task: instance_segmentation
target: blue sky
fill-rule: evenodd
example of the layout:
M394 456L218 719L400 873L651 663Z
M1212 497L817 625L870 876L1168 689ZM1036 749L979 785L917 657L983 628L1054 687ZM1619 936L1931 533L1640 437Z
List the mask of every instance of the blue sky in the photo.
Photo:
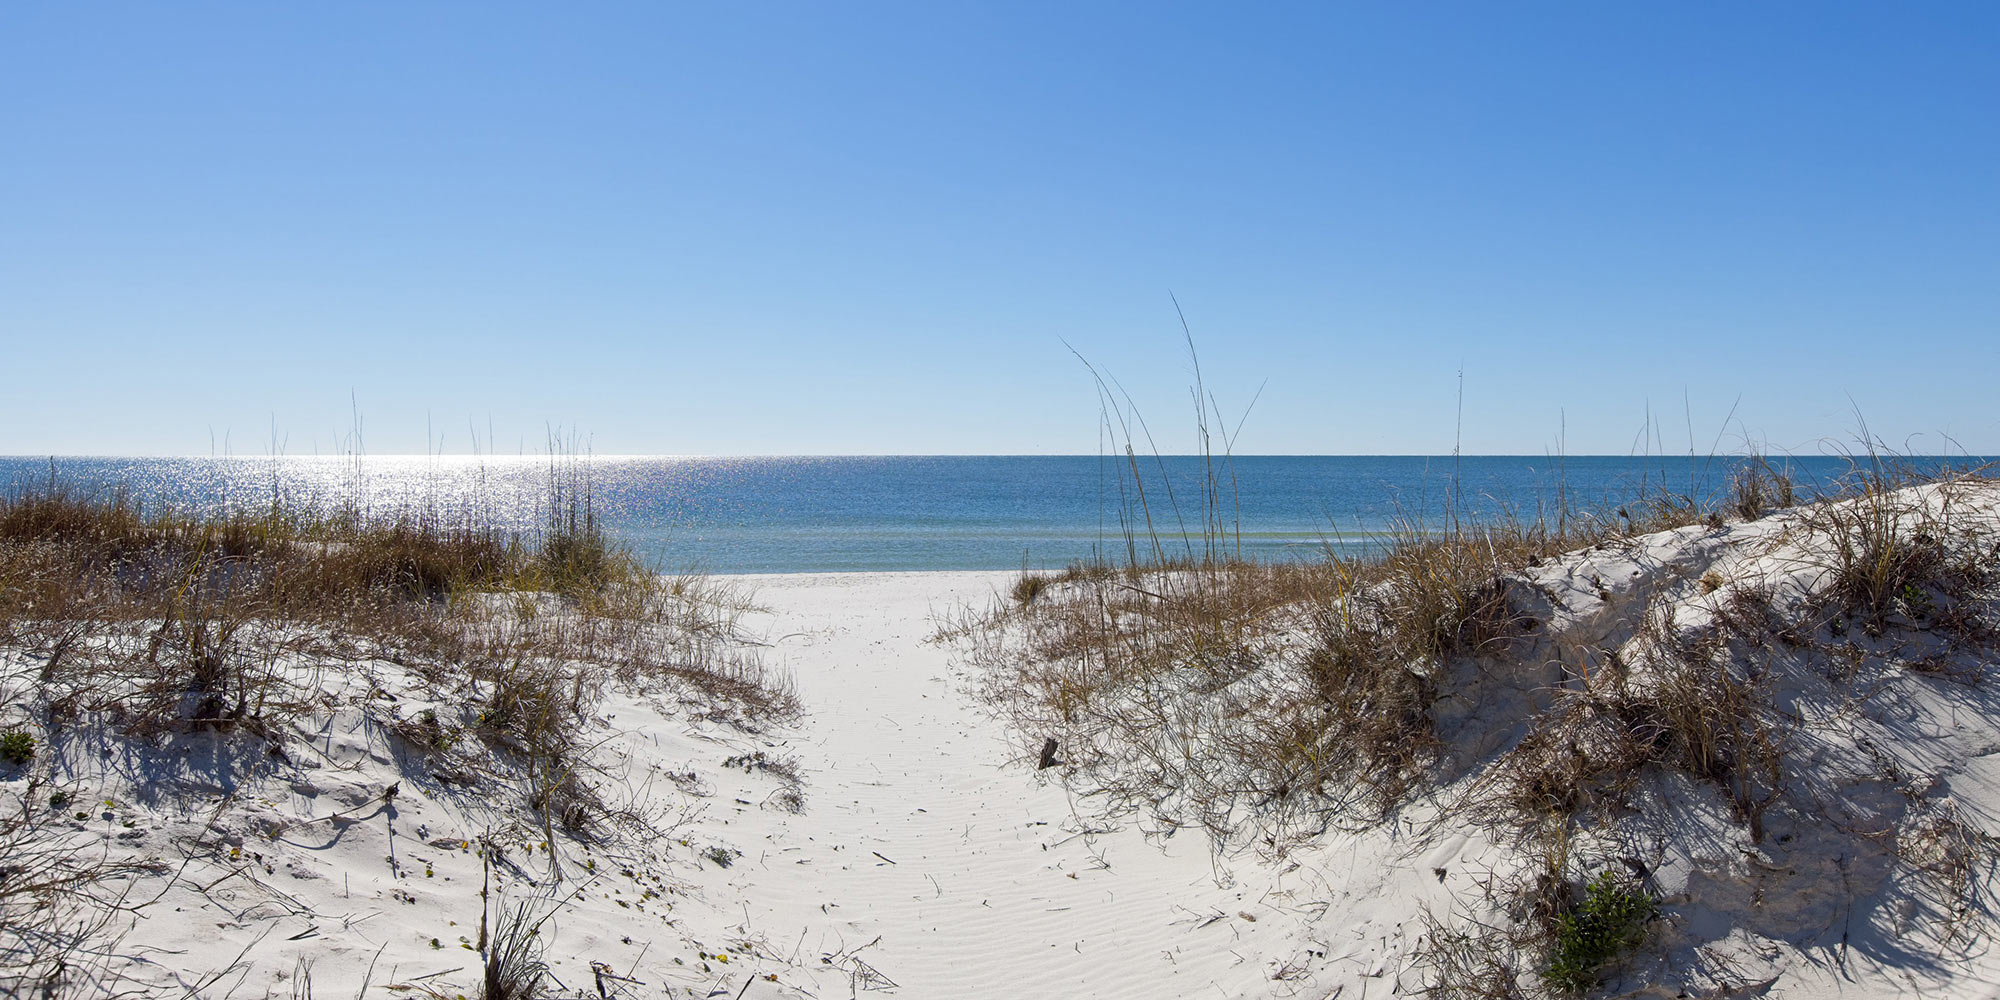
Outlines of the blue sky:
M376 454L486 447L535 449L551 424L583 432L598 453L1088 453L1098 449L1096 394L1065 341L1129 387L1167 451L1190 443L1189 365L1170 293L1186 308L1210 388L1232 417L1263 387L1236 447L1258 453L1442 453L1452 448L1461 370L1467 453L1543 453L1565 425L1571 453L1628 453L1651 409L1671 450L1708 445L1740 397L1725 439L1804 451L1853 432L1855 407L1891 442L2000 453L2000 5L1685 4L920 4L10 4L0 9L0 330L9 374L0 393L0 454L249 454L338 450L356 404Z

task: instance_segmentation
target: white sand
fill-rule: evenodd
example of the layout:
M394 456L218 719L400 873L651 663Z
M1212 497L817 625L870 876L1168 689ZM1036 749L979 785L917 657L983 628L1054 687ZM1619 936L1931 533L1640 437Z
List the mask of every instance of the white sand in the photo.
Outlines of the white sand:
M755 735L685 720L629 693L613 693L599 718L606 787L674 832L647 844L587 847L557 838L564 878L552 881L538 837L494 796L415 780L350 705L325 718L291 763L235 760L237 779L205 739L184 741L179 766L108 743L60 762L81 784L77 835L115 854L164 858L170 871L134 882L120 939L100 956L106 988L174 984L208 997L294 996L299 960L309 960L316 997L353 997L366 977L370 996L477 996L481 864L470 843L489 833L508 846L495 891L510 901L562 896L542 935L563 995L845 998L871 992L921 998L1338 996L1347 1000L1409 991L1422 914L1464 913L1488 877L1520 868L1520 858L1422 802L1378 829L1330 833L1288 850L1258 844L1217 854L1199 831L1161 832L1147 816L1104 817L1094 800L1076 800L967 695L950 647L930 640L941 622L966 605L985 608L1012 573L877 573L754 577L767 659L794 672L808 716L796 726ZM1745 982L1775 981L1777 996L2000 995L2000 961L1986 951L1898 955L1886 888L1846 908L1800 897L1801 913L1753 925L1794 931L1787 941L1734 926L1740 917L1789 903L1762 897L1763 868L1811 872L1828 860L1747 845L1712 790L1685 786L1669 813L1684 839L1665 852L1684 907L1646 968L1696 955L1743 968ZM1616 600L1597 608L1600 580L1622 595L1719 565L1733 539L1690 529L1612 552L1583 554L1537 573L1557 602L1556 627L1617 630ZM1955 739L1916 747L1964 815L2000 833L2000 730L1989 713L1955 719ZM803 813L784 809L782 780L722 761L756 751L794 759L805 782ZM420 687L380 664L406 718L425 705ZM1960 713L1991 707L1946 689L1930 708ZM1689 883L1692 858L1734 875ZM700 856L719 847L742 854L725 868ZM1796 897L1801 883L1780 877L1768 883ZM1732 541L1778 536L1751 526ZM403 791L385 804L380 790L399 780Z
M917 997L1260 995L1340 874L1214 858L1198 832L1148 840L1136 825L1083 816L959 689L947 647L930 641L941 613L988 602L1011 573L900 573L756 577L767 659L793 670L809 716L793 728L759 736L662 715L641 698L617 692L604 705L602 753L629 799L673 816L675 837L640 849L560 844L565 902L542 932L563 995L596 994L592 962L637 983L606 980L606 991L624 996L836 997L882 989ZM298 961L310 961L314 994L324 999L400 986L395 995L477 995L481 864L473 848L480 836L519 821L489 797L411 780L385 737L346 709L292 752L299 767L253 760L239 781L199 757L176 769L114 749L102 772L89 753L63 763L83 780L76 831L119 855L167 859L171 876L140 879L129 897L142 904L102 958L107 989L166 984L212 996L293 996ZM535 830L499 834L517 871L497 868L496 889L511 901L541 899L551 884ZM803 814L781 808L782 781L721 762L754 751L795 758L806 783ZM429 706L415 681L402 677L400 716ZM718 845L743 854L727 869L697 856ZM1376 945L1351 940L1345 947L1365 957ZM379 801L383 787L401 781L395 801Z
M1260 994L1269 989L1273 930L1308 900L1292 899L1286 889L1313 885L1307 875L1239 877L1235 862L1215 861L1198 832L1149 842L1136 826L1078 814L1058 783L1036 779L1033 757L1008 743L997 724L965 697L952 676L949 649L926 641L939 625L935 616L967 602L983 608L1013 574L908 573L769 577L758 580L759 599L777 611L770 626L784 660L794 668L813 717L793 743L812 793L806 815L746 817L732 832L748 856L710 896L725 892L748 907L748 923L782 946L801 941L805 957L856 953L914 997L1179 997ZM841 993L821 975L808 987L822 997Z

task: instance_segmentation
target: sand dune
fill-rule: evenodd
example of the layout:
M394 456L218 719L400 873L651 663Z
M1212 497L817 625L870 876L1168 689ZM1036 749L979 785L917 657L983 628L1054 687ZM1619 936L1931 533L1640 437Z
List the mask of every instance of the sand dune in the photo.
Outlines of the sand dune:
M104 922L72 958L72 991L210 996L479 996L482 937L518 908L535 924L552 995L640 997L1388 997L1422 986L1438 929L1507 921L1502 884L1532 867L1527 845L1471 806L1520 749L1528 715L1558 708L1567 680L1550 665L1581 648L1643 660L1643 618L1671 605L1679 628L1698 628L1753 585L1779 617L1797 616L1824 584L1824 564L1793 514L1746 524L1689 527L1573 554L1522 573L1540 629L1510 652L1512 669L1472 665L1437 708L1449 752L1437 785L1377 822L1267 839L1248 812L1240 835L1218 841L1160 811L1119 807L1076 772L1037 769L1033 743L973 696L980 678L939 626L1002 601L1008 573L875 573L749 578L763 609L743 622L767 662L792 672L807 714L795 723L743 729L654 692L614 688L581 725L595 749L589 782L622 819L581 835L541 824L509 788L441 770L381 720L415 718L438 704L425 680L388 661L324 674L322 708L274 741L199 733L141 742L98 731L0 779L40 819L9 851L55 843L94 863L130 865L98 891L116 910L44 909L36 919ZM1990 650L1952 644L1911 609L1878 634L1758 649L1787 730L1786 785L1752 831L1718 788L1659 768L1641 775L1628 810L1577 836L1578 857L1631 857L1661 893L1661 918L1609 987L1802 996L1993 995L2000 971L1988 937L2000 799L2000 705L1979 677ZM12 652L9 675L32 673L32 657Z

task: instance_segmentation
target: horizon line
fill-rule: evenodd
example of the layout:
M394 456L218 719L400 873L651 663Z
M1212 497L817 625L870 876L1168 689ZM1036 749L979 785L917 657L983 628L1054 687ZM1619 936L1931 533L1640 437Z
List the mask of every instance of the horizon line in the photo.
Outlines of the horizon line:
M914 452L735 453L452 453L365 452L316 454L202 454L34 453L0 454L0 461L129 460L281 461L432 460L524 461L571 460L606 461L695 461L773 459L863 459L886 458L937 459L995 458L1075 458L1124 459L1123 453L1031 452L981 453ZM1187 458L1216 460L1272 458L1413 458L1436 459L1510 458L1571 459L1636 459L1797 458L1802 457L1843 458L1868 457L1866 448L1859 451L1742 451L1623 453L1497 452L1276 452L1234 453L1148 452L1137 455L1141 461L1156 458ZM1886 458L2000 459L2000 455L1983 455L1962 451L1955 453L1900 453L1884 449L1879 453Z

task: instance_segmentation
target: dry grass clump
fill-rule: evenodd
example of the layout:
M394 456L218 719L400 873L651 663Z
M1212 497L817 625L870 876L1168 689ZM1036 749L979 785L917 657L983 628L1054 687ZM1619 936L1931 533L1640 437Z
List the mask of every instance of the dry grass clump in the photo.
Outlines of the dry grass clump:
M1446 920L1426 912L1422 944L1413 966L1418 979L1413 994L1435 1000L1528 1000L1536 994L1531 987L1533 962L1520 935L1504 928L1485 925L1466 920Z
M1787 472L1772 468L1768 462L1757 456L1752 456L1751 460L1730 476L1727 505L1729 513L1742 520L1754 520L1774 509L1793 507L1798 501L1798 494L1792 476Z
M1179 822L1221 823L1246 804L1310 824L1356 810L1371 816L1396 806L1423 775L1437 745L1431 710L1443 670L1454 657L1492 657L1535 628L1506 573L1562 543L1549 534L1505 527L1434 538L1411 526L1394 546L1376 558L1289 563L1187 559L1125 567L1077 566L1058 574L1024 574L1000 620L1014 635L974 628L975 657L989 668L989 696L1008 711L1027 745L1057 737L1071 766L1089 771L1112 794L1145 798L1148 784L1180 790L1171 801Z
M1117 792L1181 787L1189 823L1219 818L1237 793L1267 795L1301 778L1295 772L1314 751L1304 734L1288 742L1281 758L1245 743L1251 736L1232 725L1230 737L1195 746L1184 741L1192 733L1216 733L1228 718L1269 718L1272 701L1297 701L1274 688L1254 670L1277 616L1307 624L1298 608L1325 590L1324 566L1227 561L1210 564L1180 563L1137 571L1086 565L1043 577L1030 604L1017 601L1002 614L1015 628L1012 634L975 625L964 633L988 668L987 693L1014 715L1015 726L1038 747L1048 736L1060 740L1063 759L1078 769L1103 768L1106 784Z
M316 562L329 576L312 582L325 592L390 591L413 597L442 598L452 590L501 584L517 574L521 560L513 541L494 530L471 523L441 523L401 519L359 527L315 544L338 550Z
M1726 794L1756 843L1763 839L1763 815L1781 789L1787 724L1770 701L1764 661L1744 654L1774 634L1766 623L1724 614L1700 628L1679 629L1669 606L1647 613L1638 656L1611 657L1596 671L1583 675L1552 709L1531 721L1528 732L1496 770L1506 787L1498 802L1504 814L1523 826L1584 815L1606 822L1631 807L1631 794L1649 767L1665 767L1714 785ZM1753 608L1760 598L1754 595L1743 602Z
M113 554L136 552L157 540L159 523L149 523L127 494L115 493L106 500L86 497L53 479L44 487L15 493L0 510L0 543L15 545L27 543L80 544Z
M1309 828L1338 815L1375 816L1395 807L1423 781L1439 746L1432 709L1446 670L1454 660L1497 658L1540 624L1525 609L1514 572L1611 532L1611 520L1566 515L1558 526L1512 521L1439 533L1407 520L1384 549L1370 556L1292 563L1164 555L1126 566L1078 565L1059 573L1024 573L1011 590L1012 607L989 624L1013 631L969 629L989 674L988 696L1009 713L1026 746L1057 738L1072 769L1088 772L1107 792L1174 814L1172 820L1226 828L1246 805ZM1227 540L1210 539L1200 552L1227 551ZM1157 539L1129 551L1163 550ZM1151 787L1178 790L1164 800Z
M90 497L51 481L0 498L0 650L18 651L15 674L0 679L15 704L35 709L46 741L83 722L103 723L131 737L152 738L175 732L249 733L281 744L292 722L317 708L342 675L365 673L376 663L394 664L455 695L467 717L383 721L435 751L469 730L516 758L538 785L558 789L574 783L580 752L575 736L606 683L616 681L668 691L706 716L749 724L790 715L798 706L786 683L732 645L743 600L699 578L664 579L648 573L604 535L578 478L562 478L549 496L551 533L541 539L511 536L471 516L416 515L369 519L349 510L326 514L282 509L201 515L141 510L124 495ZM553 791L535 793L537 808L554 804Z
M1574 534L1556 534L1512 522L1438 535L1423 532L1421 525L1403 524L1380 557L1350 565L1346 575L1362 588L1351 597L1369 606L1381 634L1404 659L1420 660L1486 652L1496 644L1531 631L1537 623L1522 614L1507 575L1540 559L1570 549L1578 539Z
M1317 638L1302 662L1320 729L1315 742L1323 746L1301 786L1324 795L1331 780L1360 785L1378 810L1393 807L1421 776L1438 745L1431 712L1438 693L1435 668L1428 660L1403 660L1372 622L1358 621L1351 608L1343 607L1340 614L1323 616Z
M1996 551L1991 532L1963 515L1957 484L1949 480L1911 489L1899 489L1894 479L1872 474L1861 481L1853 496L1840 502L1818 505L1812 510L1806 529L1831 541L1827 569L1831 580L1826 592L1840 612L1859 617L1871 631L1879 630L1893 613L1912 618L1929 617L1939 602L1950 604L1992 581Z
M594 487L586 465L572 457L567 460L551 462L547 479L542 538L530 565L541 573L537 588L570 593L593 593L642 573L642 568L628 551L614 544L604 532L597 512Z
M1520 535L1495 530L1435 539L1406 528L1392 548L1375 560L1338 563L1320 594L1309 645L1292 666L1304 678L1305 708L1322 732L1308 784L1323 796L1331 780L1365 791L1363 798L1378 810L1392 809L1423 776L1439 745L1433 712L1447 662L1455 657L1481 657L1500 652L1509 640L1532 632L1538 623L1524 611L1504 570L1529 558L1536 546Z
M549 974L539 931L547 916L536 919L531 902L520 902L510 909L504 902L499 905L490 939L486 932L486 919L482 913L481 940L483 954L481 1000L532 1000L543 995L543 985Z

